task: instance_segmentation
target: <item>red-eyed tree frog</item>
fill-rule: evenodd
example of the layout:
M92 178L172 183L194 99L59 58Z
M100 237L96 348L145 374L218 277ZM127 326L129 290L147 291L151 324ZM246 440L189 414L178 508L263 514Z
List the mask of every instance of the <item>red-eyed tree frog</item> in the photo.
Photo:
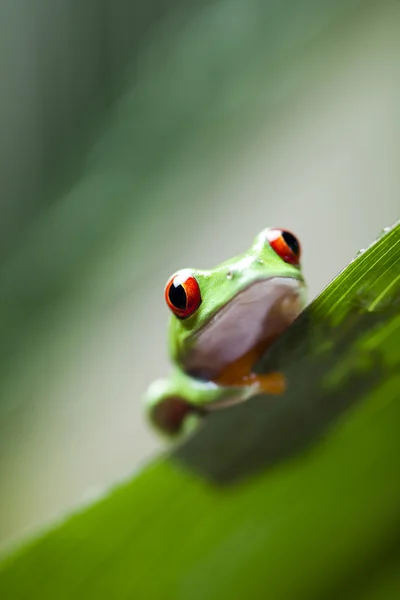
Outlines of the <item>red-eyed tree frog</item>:
M285 392L285 381L281 373L255 374L251 370L271 344L297 317L306 304L305 284L300 265L301 248L298 239L289 231L270 227L259 234L248 251L208 271L185 268L171 275L165 287L165 301L171 312L169 328L169 351L174 367L170 378L157 380L150 385L145 396L146 411L151 422L160 432L170 437L191 431L201 416L211 410L220 409L262 393L275 395Z

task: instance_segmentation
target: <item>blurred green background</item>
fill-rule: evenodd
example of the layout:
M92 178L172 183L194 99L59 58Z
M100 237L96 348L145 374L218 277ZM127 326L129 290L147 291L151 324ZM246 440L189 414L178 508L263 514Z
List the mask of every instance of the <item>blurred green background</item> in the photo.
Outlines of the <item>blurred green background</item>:
M173 270L187 266L209 267L247 248L258 231L267 225L289 227L301 238L311 299L383 228L399 218L400 3L395 0L370 1L354 0L229 0L175 2L112 0L4 0L0 5L1 148L0 297L0 543L3 547L96 495L137 468L161 446L143 420L139 398L151 380L168 372L163 284Z

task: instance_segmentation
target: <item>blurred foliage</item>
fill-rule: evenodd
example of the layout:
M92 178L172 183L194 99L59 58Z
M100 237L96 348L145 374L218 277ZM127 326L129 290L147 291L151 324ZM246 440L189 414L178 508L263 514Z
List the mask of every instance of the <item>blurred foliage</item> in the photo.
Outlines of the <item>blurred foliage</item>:
M201 478L175 462L185 456L185 445L175 457L164 457L147 467L139 476L19 550L4 561L0 569L0 596L7 598L167 598L258 598L265 594L276 600L291 598L397 598L400 591L399 557L399 382L400 349L398 344L400 281L400 223L354 260L305 311L283 336L288 378L295 390L290 403L283 406L286 421L275 421L285 445L290 446L296 428L287 427L294 417L300 430L310 420L330 426L324 437L288 460L277 459L266 468L274 448L262 443L268 438L265 415L272 398L257 397L238 407L219 412L220 429L213 432L197 446L198 462L222 433L224 461L233 471L249 464L249 449L265 464L261 473L226 488ZM257 416L261 424L252 431L245 414ZM228 427L238 409L243 412L233 431ZM274 364L275 345L263 366ZM301 371L294 372L301 356ZM222 458L214 453L215 462Z

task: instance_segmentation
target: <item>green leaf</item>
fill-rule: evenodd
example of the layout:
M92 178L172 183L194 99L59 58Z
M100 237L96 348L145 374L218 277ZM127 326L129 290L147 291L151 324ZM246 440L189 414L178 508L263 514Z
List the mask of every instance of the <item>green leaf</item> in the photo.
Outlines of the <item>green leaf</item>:
M289 381L289 391L282 399L260 396L244 404L211 414L204 426L193 438L144 469L139 475L4 559L0 572L0 598L69 599L182 598L186 600L236 598L270 598L275 600L296 598L398 598L400 593L399 516L400 495L399 474L400 370L400 224L395 225L349 265L301 315L258 366L263 370L281 368Z

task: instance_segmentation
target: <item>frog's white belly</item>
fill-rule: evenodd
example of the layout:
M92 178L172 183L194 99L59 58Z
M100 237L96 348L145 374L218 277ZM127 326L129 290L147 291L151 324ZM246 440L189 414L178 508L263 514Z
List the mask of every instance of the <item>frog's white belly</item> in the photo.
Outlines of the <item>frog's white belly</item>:
M274 338L287 328L303 309L302 291L303 283L293 278L274 277L266 280L257 281L241 292L227 305L219 311L198 335L195 346L188 354L185 361L185 370L194 376L204 379L211 379L219 374L222 370L248 352L258 344Z

